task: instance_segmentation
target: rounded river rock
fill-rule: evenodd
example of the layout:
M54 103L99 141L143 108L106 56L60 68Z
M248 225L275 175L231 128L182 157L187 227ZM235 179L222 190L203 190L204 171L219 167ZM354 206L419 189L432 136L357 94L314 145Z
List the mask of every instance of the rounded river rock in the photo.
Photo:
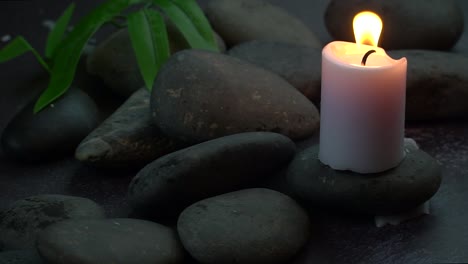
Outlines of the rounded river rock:
M151 163L141 170L132 181L129 188L128 198L133 208L138 212L150 212L154 214L180 213L186 206L205 198L250 186L284 168L293 157L296 149L295 144L289 139L279 134L266 132L250 132L223 137L186 148L162 157Z
M343 209L351 212L378 215L388 215L413 209L431 198L439 189L441 182L441 169L436 160L421 150L405 146L406 156L399 166L381 173L369 174L361 174L348 171L337 171L321 163L318 158L318 146L313 146L298 154L291 163L288 169L288 181L295 193L307 203L312 206Z
M105 216L102 208L91 200L84 198L70 196L56 195L41 195L26 198L15 202L6 210L0 213L0 250L5 249L24 249L33 248L38 233L50 225L68 219L101 218Z
M226 42L229 47L245 42L253 40L268 40L307 45L313 47L320 48L322 44L306 25L297 18L288 13L287 11L264 0L213 0L208 3L205 12L213 27L222 37Z
M184 246L194 258L203 263L211 264L224 263L289 263L290 258L295 255L308 240L310 227L308 215L294 200L284 194L268 189L247 189L206 199L198 202L185 209L179 217L177 227L179 235Z
M229 55L251 63L269 70L282 77L297 89L304 95L317 104L320 100L321 80L321 64L322 50L304 45L298 45L290 43L266 41L252 41L233 47L228 53Z
M173 264L182 263L184 256L184 251L175 231L162 225L147 221L135 219L103 219L101 220L70 220L55 224L40 233L37 242L37 247L41 256L51 264L75 263L86 264L99 264L108 263L131 264Z
M283 134L293 139L305 138L315 133L319 126L319 114L314 104L282 78L264 69L230 56L199 50L186 50L175 54L163 67L159 73L152 92L151 106L154 119L159 128L166 134L184 141L193 142L200 142L231 134L254 131L269 131Z
M457 1L453 0L393 0L389 1L373 0L331 0L325 14L325 23L330 33L335 39L355 42L353 31L353 19L355 15L362 11L368 10L377 13L381 18L383 22L383 30L379 44L383 48L388 50L393 49L438 49L442 50L452 48L457 42L463 32L464 22L463 15Z

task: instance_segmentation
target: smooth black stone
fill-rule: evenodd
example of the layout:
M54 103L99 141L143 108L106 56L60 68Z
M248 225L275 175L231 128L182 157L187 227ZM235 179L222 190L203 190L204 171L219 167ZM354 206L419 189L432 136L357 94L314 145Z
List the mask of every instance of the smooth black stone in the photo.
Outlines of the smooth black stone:
M150 216L159 217L163 215L177 215L187 206L202 199L212 196L253 186L260 180L270 176L285 166L293 158L296 148L291 140L279 134L264 132L252 132L228 136L209 141L166 155L151 163L141 170L132 181L129 188L128 199L135 211L150 213Z
M96 47L94 51L87 59L87 71L92 75L96 75L113 91L117 94L124 97L129 97L140 88L144 87L144 82L142 78L130 38L129 34L127 29L123 29L114 33ZM168 32L169 36L171 53L174 53L180 50L191 48L184 38L174 25L168 22ZM223 39L215 34L220 51L225 51L225 45Z
M337 209L357 213L376 215L389 215L413 209L431 198L439 189L441 182L441 168L437 161L424 152L410 147L406 148L406 156L399 166L381 173L369 174L361 174L348 171L337 171L321 163L318 158L318 146L316 145L305 150L297 155L291 163L288 169L288 181L295 193L310 207L321 207L333 210Z
M123 264L144 264L148 263L169 264L183 263L184 251L175 231L163 225L147 221L135 219L103 219L101 220L68 220L54 225L41 232L37 241L37 247L41 256L51 264L75 263L86 264L118 263Z
M237 45L227 52L229 55L243 60L264 68L273 72L282 77L301 92L305 96L317 104L320 100L321 80L321 65L322 49L289 43L285 43L268 41L253 41Z
M33 248L38 233L50 225L67 219L94 218L101 218L105 217L103 209L98 205L89 199L71 196L55 195L42 195L38 196L34 196L19 200L14 203L6 210L0 213L0 250L27 249Z
M283 134L293 139L305 138L315 133L319 126L319 114L314 104L283 79L269 71L229 56L200 50L186 50L175 54L163 67L159 73L152 92L150 103L154 120L159 128L166 134L184 141L193 142L200 142L236 133L256 131L269 131Z
M389 55L395 58L406 57L408 61L406 119L409 120L434 120L464 118L468 118L468 77L465 72L468 67L468 57L454 53L422 50L400 50L387 52Z
M271 4L267 1L259 0L213 0L207 3L206 15L210 21L212 26L221 36L229 47L245 42L255 40L265 40L278 41L298 44L302 44L318 48L323 46L317 38L304 23L280 7Z
M310 223L307 213L291 198L281 193L267 189L247 189L206 199L193 204L182 212L178 220L178 232L184 246L194 258L203 263L287 263L307 241L309 237Z
M152 121L149 105L150 97L149 92L145 89L141 89L136 92L113 114L81 142L76 150L75 156L78 160L95 166L106 167L134 167L143 166L156 159L162 156L182 148L182 144L171 139L160 132L160 131Z
M9 123L3 132L1 139L4 153L9 157L22 160L37 161L59 157L72 153L81 140L99 124L99 112L93 100L83 92L77 89L71 88L65 95L49 106L37 114L33 114L33 107L36 99L19 112Z
M13 250L15 251L10 251L0 252L0 264L46 264L43 260L39 255L36 250Z
M366 10L375 12L380 16L383 22L383 31L378 45L387 50L394 49L431 49L446 50L451 48L457 43L463 32L464 22L463 15L456 0L394 0L390 1L372 0L331 0L325 14L325 24L329 32L335 39L353 42L355 42L353 27L353 20L355 15Z

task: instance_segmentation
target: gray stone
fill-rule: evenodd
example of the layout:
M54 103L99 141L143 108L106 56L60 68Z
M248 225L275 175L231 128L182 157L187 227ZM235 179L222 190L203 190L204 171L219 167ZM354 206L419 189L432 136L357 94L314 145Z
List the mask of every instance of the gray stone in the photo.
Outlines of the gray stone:
M128 31L127 29L121 29L110 36L96 47L93 53L87 58L87 70L90 74L98 76L108 86L116 93L127 98L136 91L144 86L144 82L141 76ZM170 37L170 44L171 52L173 53L190 47L184 38L174 25L168 23L168 33ZM225 51L225 45L221 37L217 36L218 46L221 51Z
M77 89L72 88L62 97L52 104L47 107L37 114L33 114L33 108L36 100L24 107L9 123L3 132L1 140L4 152L10 157L23 160L35 161L60 157L67 154L71 154L81 140L99 124L99 112L93 100L83 92Z
M208 3L205 12L213 27L222 37L229 47L245 42L253 40L268 40L285 42L298 44L302 44L318 48L323 46L317 38L304 23L280 7L271 4L263 0L213 0Z
M321 163L318 158L318 146L311 147L298 154L291 163L288 169L288 181L295 193L307 204L312 207L316 206L331 209L340 209L357 213L376 215L390 215L412 209L420 205L432 197L440 187L441 181L441 168L437 161L421 150L415 149L412 145L405 148L406 156L398 167L380 173L368 174L361 174L348 171L337 171Z
M175 54L163 67L159 73L152 93L151 106L154 119L159 128L166 134L184 141L193 142L199 142L231 134L254 131L269 131L283 134L293 139L305 138L315 133L319 126L319 115L315 105L282 78L266 70L235 58L221 54L198 50L186 50Z
M395 58L407 57L408 61L407 88L406 120L428 120L443 119L464 118L468 117L468 77L465 72L468 67L468 58L462 55L452 53L444 52L420 50L401 50L388 52L389 55Z
M8 251L0 252L0 264L45 264L45 263L39 255L35 249L33 250L20 250Z
M185 209L179 217L177 227L179 235L184 246L195 259L202 263L285 263L293 257L308 240L310 227L309 219L305 211L291 198L281 193L267 189L247 189L206 199L198 202Z
M184 255L183 249L174 230L159 224L147 221L135 219L104 219L100 220L68 220L51 226L39 234L37 242L37 247L41 256L51 264L73 263L88 264L117 263L122 264L173 264L182 263Z
M295 144L289 139L279 134L264 132L251 132L228 136L205 142L164 156L143 168L132 181L129 188L128 198L133 208L138 212L150 212L154 214L178 214L187 206L195 202L208 197L236 190L254 185L260 180L265 178L285 167L295 154Z
M304 95L317 104L320 100L321 80L321 71L322 49L288 43L265 41L252 41L233 47L228 53L229 55L243 60L264 68L273 72L282 77L297 89Z
M104 213L102 208L91 200L84 198L70 196L56 195L41 195L26 198L15 202L6 210L0 213L0 249L26 249L33 248L38 233L50 225L67 219L104 218Z
M162 134L152 121L149 106L149 92L145 89L141 89L136 92L113 114L89 135L83 140L76 150L75 157L80 161L97 166L110 167L126 167L143 166L158 158L181 148L182 144L175 141Z
M379 46L388 50L393 49L449 49L453 47L459 39L463 31L464 22L462 13L456 1L454 0L414 0L410 1L404 0L383 1L379 0L331 0L325 14L325 23L330 33L335 39L355 42L352 24L354 16L360 12L366 10L376 12L383 20L383 30Z

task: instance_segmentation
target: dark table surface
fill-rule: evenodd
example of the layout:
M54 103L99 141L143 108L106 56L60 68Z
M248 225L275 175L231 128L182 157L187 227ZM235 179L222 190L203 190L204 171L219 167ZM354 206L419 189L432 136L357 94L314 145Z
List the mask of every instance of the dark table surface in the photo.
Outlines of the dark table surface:
M468 122L457 121L447 122L407 124L406 135L416 140L422 148L438 160L443 166L443 182L439 191L431 201L431 214L396 226L375 227L373 219L369 217L329 214L317 212L312 214L314 231L310 242L295 263L459 263L468 262ZM16 163L6 159L0 149L0 211L14 201L28 196L49 193L64 194L88 197L103 205L110 217L126 216L128 212L125 196L128 184L134 172L101 171L81 165L70 156L57 161L34 164ZM0 38L5 35L24 35L38 50L43 50L47 28L43 26L43 21L55 19L71 1L67 0L34 0L32 1L0 1ZM30 84L32 80L44 74L32 55L28 54L9 63L0 65L0 133L17 111L37 93L40 88ZM304 21L318 36L325 43L331 40L324 26L323 15L328 0L307 1L303 0L269 0L284 7ZM82 14L100 2L93 0L79 0L75 14ZM468 55L468 35L465 33L453 52ZM468 16L468 1L459 1L467 18ZM102 39L103 32L97 39Z

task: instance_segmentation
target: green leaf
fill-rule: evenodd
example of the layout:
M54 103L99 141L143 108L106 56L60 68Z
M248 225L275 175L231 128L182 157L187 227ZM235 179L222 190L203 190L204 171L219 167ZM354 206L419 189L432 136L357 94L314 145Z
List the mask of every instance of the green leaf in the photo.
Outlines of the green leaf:
M199 6L195 0L172 0L188 17L192 22L202 36L214 47L218 48L214 33L212 28L208 20Z
M8 44L1 50L0 51L0 63L6 62L23 54L29 51L31 51L42 66L48 71L50 71L48 64L46 63L40 55L22 36L18 36Z
M48 87L41 95L34 107L34 113L38 112L58 98L66 92L72 83L75 75L75 71L77 66L83 49L91 36L105 23L112 20L114 16L119 14L125 9L131 5L144 2L144 0L109 0L96 8L78 22L75 26L72 32L69 33L56 51L51 72L51 78Z
M52 58L55 51L63 39L65 33L75 8L75 4L73 2L64 12L59 18L56 22L54 27L53 28L49 33L46 44L45 56L48 58Z
M213 46L211 43L204 39L187 15L182 11L179 7L169 0L150 0L155 4L159 6L166 14L176 26L182 34L192 48L209 50L213 51L217 51L217 46Z
M151 90L158 71L163 63L169 58L170 53L168 36L164 19L159 12L151 9L144 9L137 12L133 13L128 16L128 29L134 51L136 55L141 74L148 90Z

